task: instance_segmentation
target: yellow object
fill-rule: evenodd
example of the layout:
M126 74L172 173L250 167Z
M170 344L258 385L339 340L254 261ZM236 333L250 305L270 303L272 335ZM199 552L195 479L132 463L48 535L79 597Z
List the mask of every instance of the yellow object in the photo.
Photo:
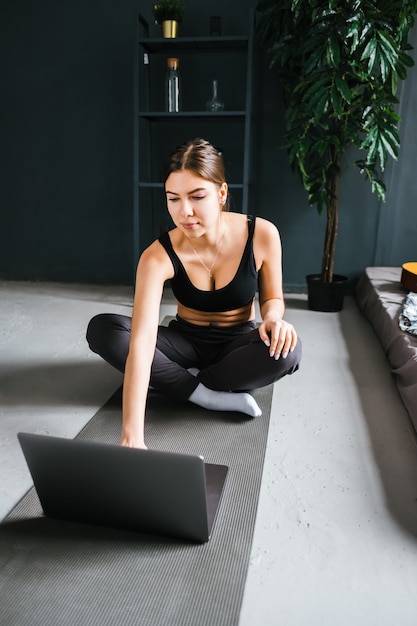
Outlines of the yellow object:
M179 24L178 21L172 20L166 20L162 22L162 34L164 38L176 38L178 33L178 28Z
M417 292L417 262L407 262L402 265L401 283L404 287L410 291Z

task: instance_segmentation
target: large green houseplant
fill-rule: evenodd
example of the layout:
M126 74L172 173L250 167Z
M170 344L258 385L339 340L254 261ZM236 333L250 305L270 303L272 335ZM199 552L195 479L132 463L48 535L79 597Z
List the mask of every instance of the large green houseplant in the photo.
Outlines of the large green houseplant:
M291 167L300 174L310 205L316 206L320 214L325 208L327 215L321 274L322 282L333 281L335 252L339 218L339 189L341 173L341 162L348 148L355 145L358 152L356 164L372 185L372 189L381 199L385 200L385 186L381 176L389 157L397 158L400 144L398 132L399 117L396 111L398 80L406 78L407 68L413 65L408 37L417 9L417 0L261 0L257 7L259 12L258 31L270 54L271 65L277 72L283 93L286 116L284 146L288 151Z

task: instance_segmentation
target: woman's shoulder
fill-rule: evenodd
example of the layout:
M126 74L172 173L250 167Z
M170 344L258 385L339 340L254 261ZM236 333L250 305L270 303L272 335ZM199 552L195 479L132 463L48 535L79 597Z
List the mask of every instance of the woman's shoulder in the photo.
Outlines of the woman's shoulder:
M265 218L258 216L256 216L256 227L263 230L271 232L276 231L278 230L275 224L271 221Z
M171 278L172 270L172 264L162 244L157 240L156 240L148 246L142 253L139 260L139 266L142 270L160 272L165 276L168 272Z
M234 229L235 233L240 232L237 227L240 226L243 234L247 231L247 226L248 219L255 220L254 237L259 241L267 242L268 241L275 241L280 238L278 229L271 221L261 217L253 215L233 212L226 212L228 222Z
M272 251L280 250L281 246L281 238L277 227L270 221L264 218L258 217L257 216L254 235L254 246L258 256L266 256L271 255Z
M243 223L247 222L249 218L250 219L254 219L256 223L256 227L259 227L259 229L268 229L272 231L278 228L269 220L265 218L251 214L240 213L236 212L229 211L224 213L230 221L239 221Z
M255 239L266 242L271 241L275 241L280 238L278 228L271 221L262 217L256 216L255 228L254 235Z

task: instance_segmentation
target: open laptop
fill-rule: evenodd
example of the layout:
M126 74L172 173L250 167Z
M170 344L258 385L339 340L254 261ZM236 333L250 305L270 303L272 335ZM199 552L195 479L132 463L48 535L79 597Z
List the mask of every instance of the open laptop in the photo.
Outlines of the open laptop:
M225 465L206 464L201 456L197 456L151 450L142 450L89 441L25 433L19 433L18 438L31 474L45 516L72 521L106 526L155 535L161 535L199 542L208 542L214 524L228 469Z

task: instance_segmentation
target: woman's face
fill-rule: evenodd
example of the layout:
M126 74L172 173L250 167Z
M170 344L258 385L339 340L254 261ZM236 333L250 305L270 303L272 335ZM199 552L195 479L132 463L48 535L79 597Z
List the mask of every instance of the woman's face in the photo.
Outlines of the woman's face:
M170 174L166 181L165 186L168 210L175 225L188 235L200 235L217 224L227 195L227 184L225 183L219 188L216 184L201 177L188 170L183 170Z

